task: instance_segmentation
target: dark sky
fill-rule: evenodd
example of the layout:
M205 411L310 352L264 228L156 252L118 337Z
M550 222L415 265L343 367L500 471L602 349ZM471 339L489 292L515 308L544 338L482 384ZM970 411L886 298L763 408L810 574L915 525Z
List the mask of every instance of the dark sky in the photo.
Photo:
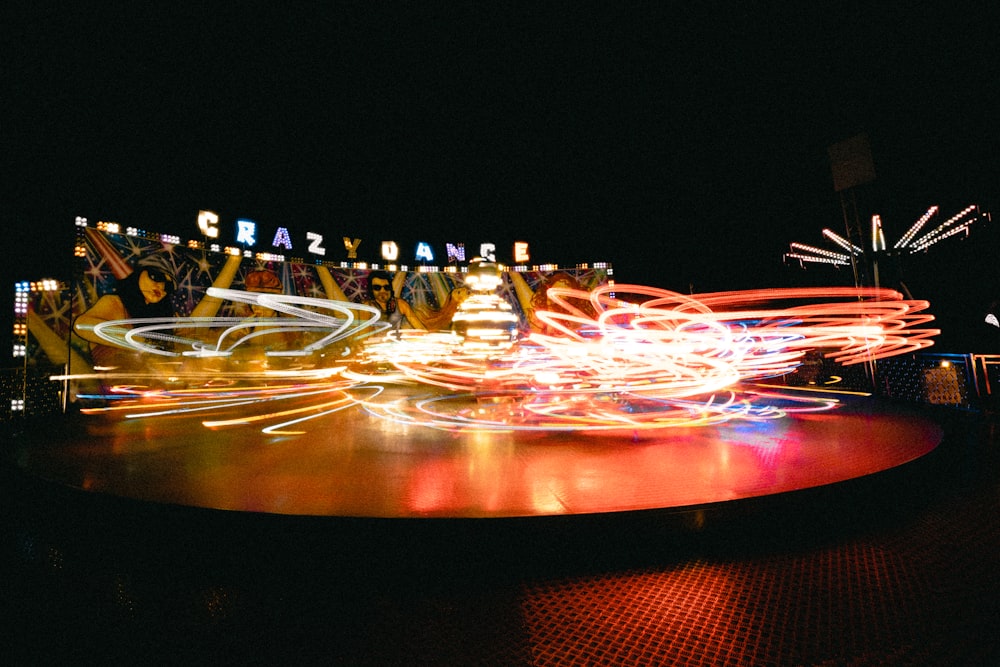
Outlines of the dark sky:
M383 239L467 242L527 240L537 262L613 261L618 279L681 290L736 289L798 280L781 262L790 240L822 245L821 228L843 229L840 203L832 184L827 147L864 131L870 138L877 180L859 190L862 217L881 213L891 242L933 203L953 212L971 202L990 208L1000 187L996 34L984 15L950 13L949 4L845 2L826 8L770 9L757 2L598 4L579 2L374 2L367 0L290 9L283 3L234 3L229 9L106 3L25 9L6 3L2 12L2 214L16 252L4 266L4 281L65 274L77 214L196 238L196 211L214 209L225 222L248 216L268 230L283 225L303 239L306 231L363 238L369 249Z

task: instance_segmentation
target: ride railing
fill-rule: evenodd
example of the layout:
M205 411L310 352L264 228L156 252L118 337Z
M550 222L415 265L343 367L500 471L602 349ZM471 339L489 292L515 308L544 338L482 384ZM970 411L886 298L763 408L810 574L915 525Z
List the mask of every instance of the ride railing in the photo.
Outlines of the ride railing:
M969 355L972 359L971 367L978 398L984 409L994 412L1000 411L1000 354L980 355Z
M926 352L882 359L866 364L842 366L827 359L822 360L819 369L813 368L808 371L809 384L827 388L867 393L884 398L922 404L948 406L963 410L995 412L1000 405L1000 355L941 353ZM800 369L784 378L788 384L801 386L807 384L799 378L808 367L804 364Z
M0 369L0 421L8 421L20 418L37 417L63 412L63 383L51 380L52 376L64 373L63 367L20 367Z

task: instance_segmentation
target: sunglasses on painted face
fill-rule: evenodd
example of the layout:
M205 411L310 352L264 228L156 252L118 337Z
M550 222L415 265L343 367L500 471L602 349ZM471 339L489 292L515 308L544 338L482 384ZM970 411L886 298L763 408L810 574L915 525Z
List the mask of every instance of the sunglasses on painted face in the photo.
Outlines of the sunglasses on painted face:
M172 276L169 275L159 270L153 269L145 269L148 277L154 282L165 284L166 289L173 291L174 284Z
M387 284L373 284L371 288L373 292L374 291L380 291L384 290L388 291L391 287Z

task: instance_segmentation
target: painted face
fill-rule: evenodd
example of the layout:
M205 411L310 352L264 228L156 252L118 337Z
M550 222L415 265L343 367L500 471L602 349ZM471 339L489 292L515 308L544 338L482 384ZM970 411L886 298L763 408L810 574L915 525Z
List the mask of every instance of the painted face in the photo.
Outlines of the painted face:
M172 290L173 284L169 277L158 271L151 269L144 269L139 276L139 288L144 297L146 303L157 303L163 300Z
M391 297L391 286L389 282L383 279L376 278L371 282L371 287L374 297L380 308L385 309Z
M471 293L469 289L465 287L456 287L452 292L452 297L459 305L469 298Z

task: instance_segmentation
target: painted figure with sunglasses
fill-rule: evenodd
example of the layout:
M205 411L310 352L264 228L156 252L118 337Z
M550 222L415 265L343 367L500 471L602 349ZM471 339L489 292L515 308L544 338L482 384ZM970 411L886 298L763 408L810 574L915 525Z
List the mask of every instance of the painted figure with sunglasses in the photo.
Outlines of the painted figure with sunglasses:
M393 329L399 329L404 317L412 328L419 329L426 329L428 328L409 303L397 296L391 276L386 271L372 271L368 277L367 299L365 304L379 308L382 313L382 317L392 325Z
M92 360L95 370L134 369L142 365L141 355L131 349L116 346L94 334L94 327L102 322L143 318L172 317L176 315L171 298L176 286L173 274L166 262L158 257L150 257L140 261L131 274L119 282L114 292L103 295L87 310L76 318L74 329L79 336L90 343Z
M301 342L298 335L278 325L281 314L268 305L256 302L249 305L249 316L244 319L246 327L238 332L245 339L233 352L232 361L237 364L248 365L258 370L280 364L289 357L276 356L269 358L268 352L285 352L297 349ZM244 284L247 292L262 294L279 295L283 294L283 285L278 275L272 269L261 267L248 272L244 278Z

